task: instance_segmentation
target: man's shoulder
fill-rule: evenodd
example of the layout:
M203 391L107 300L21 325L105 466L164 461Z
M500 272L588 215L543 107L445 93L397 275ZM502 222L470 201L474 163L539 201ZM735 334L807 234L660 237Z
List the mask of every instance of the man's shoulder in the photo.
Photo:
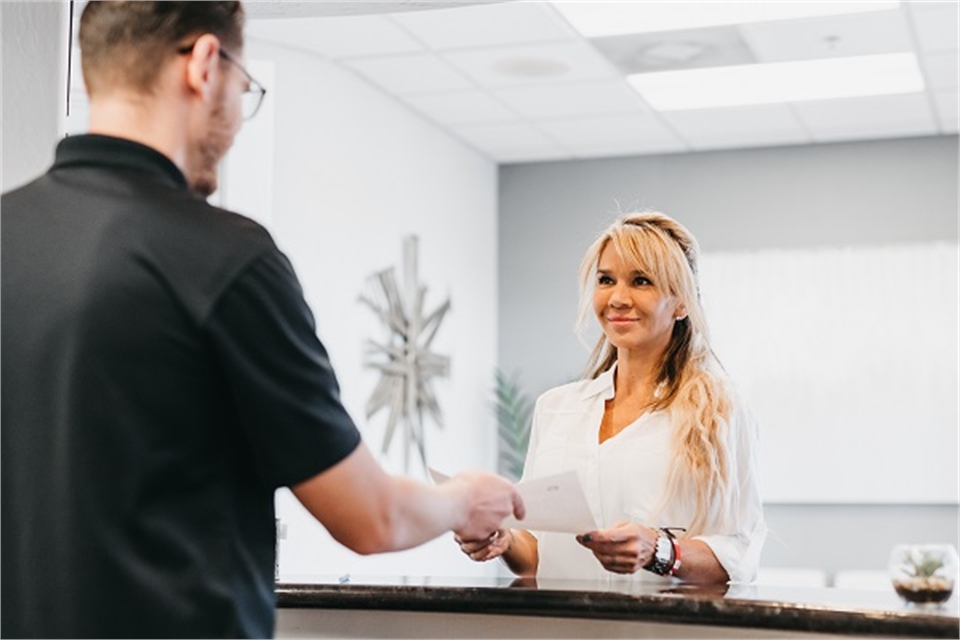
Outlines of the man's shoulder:
M275 245L270 233L263 225L246 215L199 200L196 204L193 221L215 233L219 236L227 236L234 237L237 241L262 245L271 248Z
M164 262L170 259L190 264L201 271L205 265L222 274L219 265L225 260L231 263L244 263L260 255L276 250L276 245L269 231L251 218L211 203L191 191L184 189L166 189L159 187L140 192L139 200L118 206L118 219L115 223L129 230L132 237L140 237L149 254Z
M26 182L13 187L6 191L0 193L0 213L11 212L22 203L27 203L38 194L44 191L48 174L44 173Z

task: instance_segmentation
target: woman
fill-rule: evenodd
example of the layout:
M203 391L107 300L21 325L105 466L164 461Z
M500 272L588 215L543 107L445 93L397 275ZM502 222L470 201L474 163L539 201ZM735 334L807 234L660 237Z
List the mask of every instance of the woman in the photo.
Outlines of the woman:
M755 576L766 532L758 486L757 423L735 394L708 344L706 321L699 301L696 240L683 226L661 213L636 213L625 216L608 228L588 250L581 268L581 325L591 308L603 332L589 361L586 379L546 391L537 401L523 479L537 478L576 469L600 530L579 535L506 529L485 540L458 540L463 551L478 562L501 556L515 574L545 578L610 581L619 573L631 580L663 580L669 576L697 583L750 582Z

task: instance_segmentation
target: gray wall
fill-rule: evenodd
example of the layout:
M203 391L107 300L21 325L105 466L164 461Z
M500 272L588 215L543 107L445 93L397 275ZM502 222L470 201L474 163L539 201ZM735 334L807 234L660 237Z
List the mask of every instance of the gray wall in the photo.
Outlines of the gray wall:
M65 76L59 70L65 66L67 35L67 17L69 6L67 2L11 2L4 0L0 5L0 29L2 44L2 74L0 80L2 87L2 125L0 129L0 147L2 151L2 164L0 168L0 191L7 191L28 181L46 170L52 161L58 137L58 124L61 110L65 109L66 89Z
M573 334L577 301L577 271L581 257L596 235L620 212L649 207L673 215L693 231L705 252L777 248L863 245L958 239L958 140L956 135L909 139L502 166L500 173L499 284L500 298L498 363L505 372L516 373L530 396L580 376L588 351ZM956 505L768 505L767 518L773 532L764 553L763 566L824 568L829 574L839 569L883 569L893 544L907 540L958 542L958 510Z

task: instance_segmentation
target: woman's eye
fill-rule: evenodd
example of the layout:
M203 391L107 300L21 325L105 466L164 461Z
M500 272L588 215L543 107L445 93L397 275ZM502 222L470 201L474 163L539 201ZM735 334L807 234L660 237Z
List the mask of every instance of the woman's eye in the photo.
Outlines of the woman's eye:
M601 285L608 285L613 283L613 279L608 275L600 274L597 281Z
M645 277L641 276L637 276L633 281L635 286L643 286L652 284L650 280Z

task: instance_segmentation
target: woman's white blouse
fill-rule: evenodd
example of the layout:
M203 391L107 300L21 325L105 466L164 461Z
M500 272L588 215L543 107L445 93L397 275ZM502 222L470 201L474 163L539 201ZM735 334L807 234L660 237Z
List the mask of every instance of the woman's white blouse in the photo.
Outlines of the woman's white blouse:
M649 412L600 445L598 435L606 401L614 396L613 368L593 380L575 382L547 391L537 399L523 480L541 477L576 469L599 530L625 520L653 527L687 527L692 519L692 498L683 505L667 505L660 515L653 513L663 497L671 460L673 424L668 411ZM758 432L756 420L742 402L736 402L728 433L731 456L730 478L732 513L718 529L696 537L708 544L733 582L751 582L755 577L766 532L759 489ZM624 576L606 571L589 550L578 544L572 534L532 531L538 540L538 578L569 580L670 582L645 570Z

